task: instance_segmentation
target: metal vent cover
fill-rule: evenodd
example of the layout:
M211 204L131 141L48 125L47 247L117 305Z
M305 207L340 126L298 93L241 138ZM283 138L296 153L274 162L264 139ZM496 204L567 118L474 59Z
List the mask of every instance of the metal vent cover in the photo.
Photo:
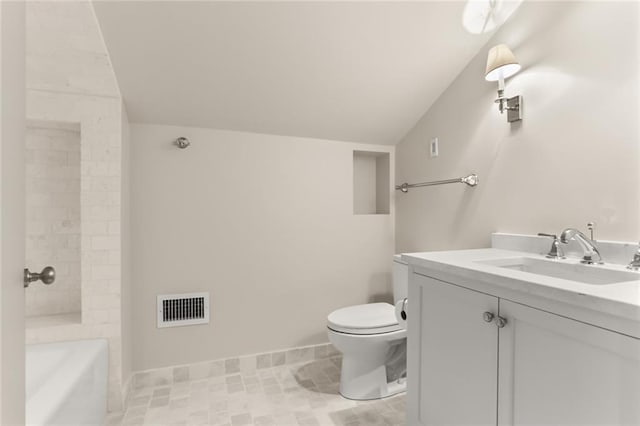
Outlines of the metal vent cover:
M209 323L210 317L209 292L202 292L200 293L168 294L157 296L157 327L159 328L183 326Z

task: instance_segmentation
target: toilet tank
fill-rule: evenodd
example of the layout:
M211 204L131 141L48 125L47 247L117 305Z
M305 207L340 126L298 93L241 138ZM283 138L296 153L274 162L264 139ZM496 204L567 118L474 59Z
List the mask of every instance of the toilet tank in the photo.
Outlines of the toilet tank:
M408 264L401 260L401 255L394 255L393 262L393 290L394 300L396 302L408 297Z

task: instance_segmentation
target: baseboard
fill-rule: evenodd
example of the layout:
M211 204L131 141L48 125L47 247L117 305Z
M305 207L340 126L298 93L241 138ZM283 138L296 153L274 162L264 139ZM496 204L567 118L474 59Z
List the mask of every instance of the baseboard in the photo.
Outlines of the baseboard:
M214 360L190 364L186 364L135 372L131 376L123 390L126 395L127 401L131 390L155 386L170 385L175 383L221 376L237 373L250 373L262 369L305 362L332 357L340 354L331 343L314 345L230 358Z

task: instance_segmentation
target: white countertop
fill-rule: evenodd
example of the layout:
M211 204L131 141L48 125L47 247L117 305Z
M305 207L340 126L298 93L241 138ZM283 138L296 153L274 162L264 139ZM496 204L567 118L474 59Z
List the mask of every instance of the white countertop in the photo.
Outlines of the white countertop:
M589 284L516 270L504 268L477 262L494 259L523 257L545 259L543 255L526 252L492 248L482 249L416 253L404 253L402 259L416 268L417 272L422 274L512 300L516 296L514 301L526 304L526 298L534 296L564 303L625 319L640 322L640 271L636 280L611 284ZM627 271L624 265L607 264L590 267L623 271ZM565 259L557 262L578 264L580 259Z

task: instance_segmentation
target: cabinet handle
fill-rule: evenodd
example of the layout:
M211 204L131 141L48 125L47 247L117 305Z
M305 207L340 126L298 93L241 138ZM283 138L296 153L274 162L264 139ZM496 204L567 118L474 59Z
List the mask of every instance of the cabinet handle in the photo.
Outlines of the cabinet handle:
M496 320L496 324L498 328L502 328L506 326L507 322L507 319L504 318L499 316L498 317Z
M495 316L493 313L489 312L485 312L484 311L483 316L484 321L488 323L492 322Z

